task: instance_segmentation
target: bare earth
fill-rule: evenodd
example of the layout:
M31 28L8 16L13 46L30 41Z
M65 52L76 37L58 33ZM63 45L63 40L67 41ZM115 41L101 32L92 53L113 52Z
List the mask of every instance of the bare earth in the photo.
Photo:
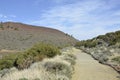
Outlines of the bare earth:
M72 80L120 80L120 74L118 74L115 70L110 67L99 63L95 60L89 55L85 53L80 50L76 49L74 49L74 52L77 58L75 67L75 71L73 75Z

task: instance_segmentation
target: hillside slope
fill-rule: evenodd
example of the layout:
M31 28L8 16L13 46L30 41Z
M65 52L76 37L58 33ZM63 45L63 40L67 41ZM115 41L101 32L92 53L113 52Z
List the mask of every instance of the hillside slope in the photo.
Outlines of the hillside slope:
M10 22L6 22L4 23L0 23L0 49L15 50L23 50L30 47L36 43L40 42L44 42L53 44L59 46L59 47L69 45L73 45L77 40L71 36L69 36L69 35L62 32L58 30L44 27L38 26L29 25L20 23Z
M81 46L90 47L88 48L93 47L94 47L98 45L102 45L111 46L118 46L119 48L120 44L120 31L118 31L114 32L107 33L104 35L100 35L92 39L80 41L76 43L76 47L79 46L77 47Z

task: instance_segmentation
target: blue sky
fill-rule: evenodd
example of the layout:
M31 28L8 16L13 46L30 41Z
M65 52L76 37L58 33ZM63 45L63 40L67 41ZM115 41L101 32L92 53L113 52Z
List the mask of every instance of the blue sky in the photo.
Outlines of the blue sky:
M9 21L20 22L34 25L45 26L53 28L58 29L64 32L74 36L76 38L80 40L92 38L98 35L113 31L120 30L120 0L0 0L0 20L3 21Z

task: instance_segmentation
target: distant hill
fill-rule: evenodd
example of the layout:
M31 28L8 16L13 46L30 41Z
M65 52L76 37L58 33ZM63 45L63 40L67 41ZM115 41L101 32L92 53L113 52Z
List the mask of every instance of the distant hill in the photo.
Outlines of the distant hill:
M75 43L77 40L71 36L67 34L65 34L65 33L55 29L39 26L27 25L27 24L12 22L8 22L2 23L1 21L0 26L0 49L15 50L23 50L29 48L35 44L35 43L42 42L50 43L56 45L60 47L63 46L71 45L75 44Z

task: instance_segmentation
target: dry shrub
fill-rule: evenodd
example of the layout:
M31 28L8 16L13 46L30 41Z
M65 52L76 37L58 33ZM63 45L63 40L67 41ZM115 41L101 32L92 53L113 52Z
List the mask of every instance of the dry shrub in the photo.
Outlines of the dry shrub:
M76 58L74 54L68 53L67 54L63 54L61 57L61 59L68 61L70 63L72 64L70 65L74 65L75 63Z
M69 78L71 78L72 70L73 70L71 64L68 62L59 58L55 58L53 59L47 59L43 61L43 65L46 69L46 70L55 74L64 75Z

